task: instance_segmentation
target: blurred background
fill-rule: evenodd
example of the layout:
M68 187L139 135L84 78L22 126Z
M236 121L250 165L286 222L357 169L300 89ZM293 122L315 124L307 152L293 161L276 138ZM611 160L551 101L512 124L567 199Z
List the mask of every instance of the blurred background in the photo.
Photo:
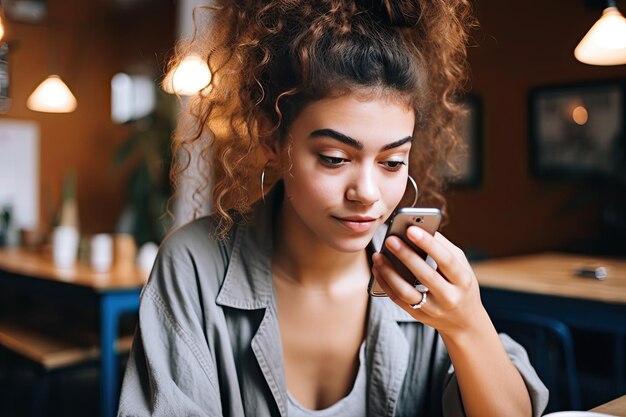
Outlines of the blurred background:
M81 236L131 234L138 250L149 241L158 244L173 222L165 215L165 203L171 192L167 176L170 159L170 136L185 105L160 88L168 58L172 57L176 39L191 33L192 1L154 0L3 0L0 16L4 30L0 52L0 166L0 211L5 225L0 234L4 247L49 242L54 227L63 224L78 227ZM449 224L442 231L475 261L551 251L615 257L626 257L626 166L622 159L626 145L625 64L602 66L581 63L574 56L574 49L604 11L607 2L588 0L519 1L475 0L475 8L480 24L468 53L471 72L466 99L472 112L466 129L470 151L463 177L451 181L448 197ZM599 344L613 344L612 336L572 329L582 389L580 408L588 409L615 397L611 375L617 365L624 374L623 350L621 363L615 363L597 350ZM62 382L63 390L83 394L71 395L73 406L59 405L55 415L91 415L99 411L99 370L86 368ZM50 74L57 74L76 98L75 110L65 113L35 111L27 103L32 93ZM601 148L579 146L580 155L597 155L588 163L567 157L551 159L549 152L567 152L570 137L593 134L595 129L611 135ZM17 386L15 415L30 414L32 379L18 373L10 383ZM568 97L575 101L589 98L583 123L569 120L556 122L551 118L560 106L569 111ZM24 302L30 306L47 304L43 295ZM132 331L134 311L122 319ZM5 298L20 293L9 285L4 291ZM605 122L593 128L593 118L598 113ZM95 312L86 325L98 326ZM618 0L616 6L624 13L626 3ZM0 313L14 310L5 306Z
M112 118L112 79L118 73L145 77L154 81L155 92L170 110L169 118L175 120L179 104L161 94L158 85L181 29L190 33L190 7L179 2L154 0L102 0L96 1L15 0L3 2L8 83L7 93L10 104L5 105L0 118L34 123L37 130L39 228L49 229L61 200L64 177L72 171L76 178L76 194L81 230L90 233L113 230L117 226L129 200L129 180L139 155L120 155L120 149L139 128L136 123L115 122ZM529 93L533 88L622 78L626 75L624 66L591 66L575 60L572 50L601 14L603 3L586 0L539 2L527 1L510 4L488 0L476 1L476 10L481 26L469 51L471 70L470 93L478 99L481 110L479 141L480 176L471 186L453 187L449 193L450 221L445 233L462 246L490 256L497 256L560 248L575 248L624 253L626 246L606 241L611 233L624 232L624 219L609 219L612 200L624 196L623 184L604 184L598 190L598 178L579 176L540 179L531 172L529 109ZM57 73L75 95L78 105L74 112L63 114L35 112L26 107L28 97L42 81L52 73ZM19 4L28 4L33 10L42 9L40 18L8 12L6 4L17 10ZM177 9L184 9L188 14L186 24L178 23Z

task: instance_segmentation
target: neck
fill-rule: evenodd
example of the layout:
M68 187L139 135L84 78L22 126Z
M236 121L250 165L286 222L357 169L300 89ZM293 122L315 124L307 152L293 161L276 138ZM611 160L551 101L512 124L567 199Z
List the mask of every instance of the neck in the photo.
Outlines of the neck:
M344 254L323 248L307 249L300 247L289 246L287 242L283 242L276 250L273 257L273 271L275 278L284 281L306 288L327 291L342 290L364 280L359 278L370 276L364 274L369 271L364 267L367 263L365 250L351 254Z
M365 249L355 252L341 252L320 241L310 229L300 221L296 220L298 216L291 216L289 212L290 208L283 206L281 216L279 216L275 233L275 240L272 267L276 279L306 288L326 291L347 289L357 285L362 286L364 281L369 279L369 266Z

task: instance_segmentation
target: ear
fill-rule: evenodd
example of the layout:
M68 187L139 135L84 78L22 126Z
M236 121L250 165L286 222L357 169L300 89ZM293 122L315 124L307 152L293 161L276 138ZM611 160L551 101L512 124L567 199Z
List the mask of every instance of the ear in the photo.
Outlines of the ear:
M265 117L260 117L258 121L259 142L268 161L276 163L280 160L280 141L277 132L273 129L273 125L269 119Z
M280 151L279 140L275 137L260 137L260 144L266 157L269 162L273 163L277 163L280 159Z

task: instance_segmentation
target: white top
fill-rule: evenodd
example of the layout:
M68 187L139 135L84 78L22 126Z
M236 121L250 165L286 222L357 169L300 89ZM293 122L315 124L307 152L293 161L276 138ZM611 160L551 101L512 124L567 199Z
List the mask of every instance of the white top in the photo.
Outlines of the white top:
M365 341L360 345L359 354L359 367L353 387L347 396L327 408L318 410L312 410L302 406L288 391L288 417L329 417L352 416L366 416L366 379Z

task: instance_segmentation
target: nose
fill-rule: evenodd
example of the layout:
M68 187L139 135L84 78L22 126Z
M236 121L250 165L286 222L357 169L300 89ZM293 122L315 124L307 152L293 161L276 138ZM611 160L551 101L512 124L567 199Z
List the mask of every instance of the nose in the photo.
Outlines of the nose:
M380 192L377 179L374 170L365 168L356 171L354 174L346 191L346 197L348 201L362 205L367 206L374 204L380 199Z

